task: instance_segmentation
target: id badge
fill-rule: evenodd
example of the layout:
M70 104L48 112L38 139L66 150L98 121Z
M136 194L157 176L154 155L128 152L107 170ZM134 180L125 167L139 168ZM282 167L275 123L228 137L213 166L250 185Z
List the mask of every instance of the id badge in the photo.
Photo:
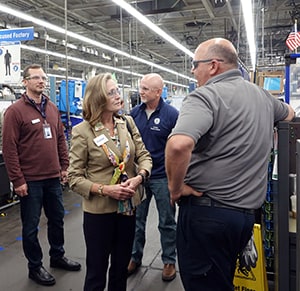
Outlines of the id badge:
M44 138L46 139L50 139L52 138L51 127L50 129L50 124L43 124L43 128Z
M103 134L101 134L101 135L93 139L94 142L98 147L102 145L108 141L107 137Z

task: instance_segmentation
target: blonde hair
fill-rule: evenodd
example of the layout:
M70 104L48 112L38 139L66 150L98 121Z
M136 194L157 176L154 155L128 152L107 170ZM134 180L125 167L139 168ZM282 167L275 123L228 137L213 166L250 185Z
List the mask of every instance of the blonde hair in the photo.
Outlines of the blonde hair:
M95 124L101 120L102 114L106 107L108 98L107 93L107 84L108 80L114 80L110 73L103 73L95 76L88 81L85 91L83 103L83 118L91 124L91 126L95 126Z

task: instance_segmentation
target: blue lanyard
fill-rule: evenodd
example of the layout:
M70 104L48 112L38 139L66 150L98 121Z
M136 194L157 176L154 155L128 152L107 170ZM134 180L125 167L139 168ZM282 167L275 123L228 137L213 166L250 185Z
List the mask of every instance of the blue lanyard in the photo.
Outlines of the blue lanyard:
M47 99L42 95L41 102L41 104L36 104L36 102L28 96L26 94L26 96L30 102L41 114L44 119L46 119L46 111L45 113Z

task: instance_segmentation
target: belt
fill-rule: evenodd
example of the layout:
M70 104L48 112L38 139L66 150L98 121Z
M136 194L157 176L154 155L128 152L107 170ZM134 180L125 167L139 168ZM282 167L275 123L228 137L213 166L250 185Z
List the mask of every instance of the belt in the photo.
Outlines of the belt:
M249 214L255 214L255 210L251 209L247 209L226 205L210 198L211 197L205 196L199 196L201 197L190 195L192 196L182 197L180 200L179 206L181 203L188 202L186 203L190 202L190 204L198 206L205 206L210 207L223 208L241 212Z

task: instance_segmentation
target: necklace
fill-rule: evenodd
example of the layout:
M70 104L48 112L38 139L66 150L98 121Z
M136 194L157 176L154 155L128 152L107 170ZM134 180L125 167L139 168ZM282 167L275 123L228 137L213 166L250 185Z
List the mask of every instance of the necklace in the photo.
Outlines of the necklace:
M115 136L115 129L116 127L114 121L111 125L110 123L109 126L107 126L108 124L105 125L105 128L112 138L113 137Z

